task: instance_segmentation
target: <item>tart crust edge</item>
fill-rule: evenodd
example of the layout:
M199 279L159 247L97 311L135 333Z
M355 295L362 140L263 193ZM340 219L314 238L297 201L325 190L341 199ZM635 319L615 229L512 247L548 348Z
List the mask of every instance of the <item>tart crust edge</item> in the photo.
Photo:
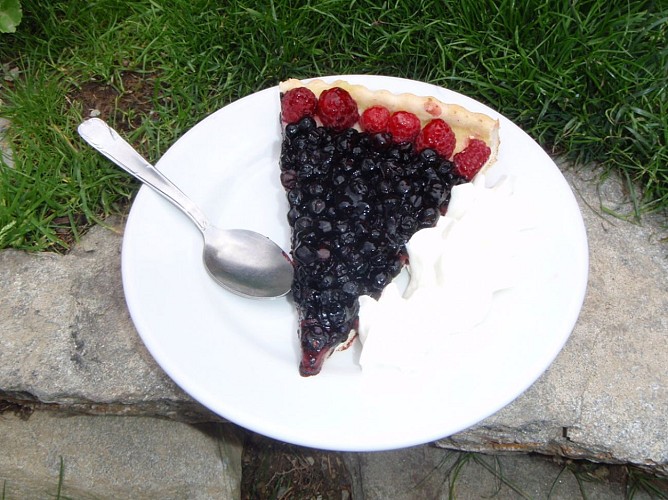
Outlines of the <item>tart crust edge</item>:
M480 171L484 173L496 160L500 143L499 134L499 121L481 113L473 112L460 105L445 103L433 97L419 96L409 93L395 94L385 90L371 90L364 86L340 80L330 83L317 79L306 82L296 79L289 79L279 83L279 92L284 93L294 88L307 87L318 97L325 90L337 87L345 89L357 103L360 115L365 109L377 105L384 106L391 112L400 111L407 111L413 113L420 119L422 126L433 119L440 118L450 125L456 137L456 145L453 155L464 149L468 144L469 140L475 138L484 141L490 149L491 153L489 158Z

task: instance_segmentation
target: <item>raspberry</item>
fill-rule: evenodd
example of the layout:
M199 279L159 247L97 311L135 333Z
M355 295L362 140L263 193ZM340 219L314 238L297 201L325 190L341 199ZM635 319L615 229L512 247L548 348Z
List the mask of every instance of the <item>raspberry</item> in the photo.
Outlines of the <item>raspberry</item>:
M317 114L324 126L330 127L336 131L341 131L351 127L358 121L359 117L357 104L347 91L339 87L335 87L322 92L317 104Z
M387 132L390 117L390 113L388 109L382 106L373 106L366 109L362 114L360 118L360 124L362 129L366 132L373 134Z
M443 119L433 119L421 130L416 140L416 146L418 151L428 148L435 150L442 158L449 159L453 152L456 144L456 137L450 126Z
M492 150L481 140L472 138L466 148L454 156L453 161L455 165L455 171L460 175L470 181L474 177L489 158Z
M294 123L307 116L314 116L317 103L317 99L314 93L309 89L305 87L297 87L286 92L281 98L281 119L287 123Z
M419 118L412 113L404 111L397 111L391 115L388 126L394 142L398 143L405 142L412 142L416 137L420 131L421 125Z

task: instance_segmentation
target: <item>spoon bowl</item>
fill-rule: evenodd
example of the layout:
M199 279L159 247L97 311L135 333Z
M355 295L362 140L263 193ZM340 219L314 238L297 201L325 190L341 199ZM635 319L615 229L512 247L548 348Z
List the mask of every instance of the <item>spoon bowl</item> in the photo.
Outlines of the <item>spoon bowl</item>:
M224 230L209 225L204 234L203 262L208 273L221 286L241 296L256 298L267 298L284 296L289 292L293 277L293 266L288 257L283 251L277 252L277 245L268 238L254 231L239 229Z
M79 125L78 132L87 143L118 166L152 188L184 212L195 224L203 235L203 263L208 273L219 285L240 296L251 298L273 298L286 295L290 290L293 277L293 266L287 254L274 242L264 235L246 229L221 229L211 225L202 211L176 186L158 170L147 162L141 155L114 130L99 118L90 118Z

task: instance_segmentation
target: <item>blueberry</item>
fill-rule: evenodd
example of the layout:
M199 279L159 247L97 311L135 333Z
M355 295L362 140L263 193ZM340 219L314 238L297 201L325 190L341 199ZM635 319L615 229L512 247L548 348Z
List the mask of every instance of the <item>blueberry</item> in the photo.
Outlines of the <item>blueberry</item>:
M313 224L313 219L307 216L302 216L298 218L297 218L294 223L294 230L295 232L299 232L311 227Z
M289 211L287 215L288 220L291 225L293 224L296 219L300 217L300 212L298 208L296 207L292 207Z
M371 175L374 171L378 169L378 166L376 162L371 158L365 158L361 161L360 168L361 172L366 175Z
M357 283L350 281L345 283L342 287L342 289L346 294L350 295L357 296L359 292L359 287Z
M413 207L417 209L421 208L423 203L423 199L421 195L419 195L415 194L410 196L408 201Z
M354 206L353 211L353 215L359 219L364 220L368 215L370 211L370 206L367 202L360 201Z
M312 214L317 215L321 213L325 210L326 206L325 202L321 199L317 198L310 201L309 205L309 209Z
M390 134L386 133L379 133L372 135L370 143L372 147L375 151L380 152L387 150L392 143Z
M341 235L340 240L344 245L350 245L354 243L355 241L355 234L352 232L348 232Z
M293 170L286 170L280 174L280 179L282 186L286 189L291 189L295 186L297 179L297 173Z
M377 247L373 242L369 241L364 241L360 246L359 252L363 255L367 255L371 254L376 251Z
M295 258L303 264L307 265L315 261L316 257L316 253L310 248L306 246L299 246L295 251Z
M348 231L350 226L347 220L340 220L335 222L335 227L336 231L340 233L344 233Z
M404 195L410 192L411 190L411 183L405 179L401 179L397 184L395 188L396 192L399 194Z
M381 272L375 275L372 283L373 287L377 290L381 290L389 283L390 279L387 273Z
M314 166L308 163L303 163L297 173L298 178L301 180L306 180L312 177L314 173Z
M426 148L420 152L419 157L421 161L428 165L433 165L438 162L440 158L438 154L432 148Z
M325 190L325 189L322 183L316 182L314 182L309 184L307 189L309 194L315 196L319 196L323 194Z
M427 190L427 195L431 197L432 201L436 203L440 203L443 197L445 191L445 187L440 183L435 183L430 185Z
M400 226L403 232L406 233L411 233L415 231L417 227L417 222L414 217L406 216L401 219L401 223Z
M292 205L300 205L303 199L303 194L300 188L294 188L289 191L287 195L289 203ZM295 172L293 171L288 171L291 172Z
M303 118L298 122L297 127L300 133L301 132L307 132L311 130L315 129L317 124L313 118L309 116Z
M350 186L351 191L356 194L363 197L369 193L369 187L363 179L358 178L353 181Z
M288 139L293 139L299 132L299 128L297 124L288 124L285 129L285 134Z
M334 186L339 186L343 185L346 181L346 179L345 175L338 175L334 177L332 182Z
M335 276L331 274L328 274L323 276L321 282L321 286L326 289L330 288L334 285L336 280Z
M308 328L304 334L303 341L308 344L309 348L313 351L318 352L325 348L327 343L327 336L324 332L321 327L312 327Z
M377 189L379 193L384 194L388 194L392 191L392 187L390 182L386 180L381 180L378 184Z
M318 239L317 233L309 228L297 233L297 237L300 242L309 244L313 244L317 243Z
M327 248L321 248L315 253L317 253L317 257L322 260L326 260L329 259L331 255L331 251Z
M318 221L318 229L323 233L328 233L332 231L333 229L332 224L329 220L323 219Z

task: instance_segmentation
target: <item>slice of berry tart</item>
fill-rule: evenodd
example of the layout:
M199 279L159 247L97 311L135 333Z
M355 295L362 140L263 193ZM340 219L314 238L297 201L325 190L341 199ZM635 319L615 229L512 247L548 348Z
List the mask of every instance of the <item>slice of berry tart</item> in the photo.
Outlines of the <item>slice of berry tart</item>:
M447 207L452 186L469 181L480 171L489 167L495 160L499 144L498 121L480 113L471 112L458 105L444 103L434 98L372 90L342 81L328 83L318 80L304 82L292 79L280 84L282 139L280 162L280 176L290 207L287 217L291 228L292 255L296 273L291 291L299 316L299 335L302 353L299 369L302 376L318 375L325 360L334 350L347 347L356 334L360 295L368 295L377 298L406 262L405 244L418 229L433 226Z

